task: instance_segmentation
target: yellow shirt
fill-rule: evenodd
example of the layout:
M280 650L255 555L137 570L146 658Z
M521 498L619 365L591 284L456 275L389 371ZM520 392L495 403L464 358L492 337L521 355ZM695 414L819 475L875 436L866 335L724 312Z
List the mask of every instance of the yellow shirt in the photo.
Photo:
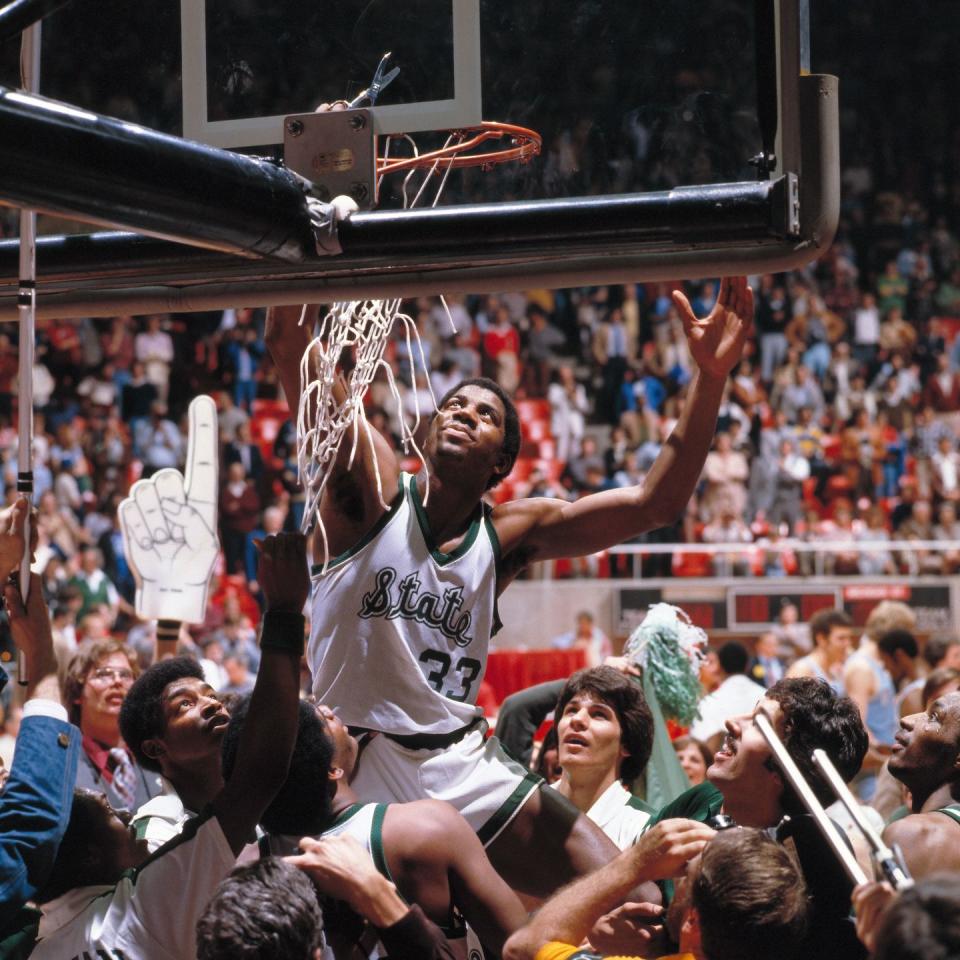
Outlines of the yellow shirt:
M538 950L534 960L598 960L602 955L572 945L559 942L548 942ZM687 953L662 956L659 960L695 960L694 955ZM639 957L603 957L602 960L644 960Z

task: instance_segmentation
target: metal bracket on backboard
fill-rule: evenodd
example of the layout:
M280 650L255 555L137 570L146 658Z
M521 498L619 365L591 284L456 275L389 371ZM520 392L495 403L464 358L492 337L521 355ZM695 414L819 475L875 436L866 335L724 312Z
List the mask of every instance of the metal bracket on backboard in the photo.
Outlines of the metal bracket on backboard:
M314 195L325 203L340 195L350 196L360 209L369 210L376 206L376 155L377 141L371 110L366 108L291 115L284 118L284 162L286 167L312 182Z
M777 234L784 237L798 237L801 231L800 208L800 184L798 176L794 173L788 172L774 182L774 202L771 209L772 219L772 225Z
M787 236L799 236L801 231L800 212L800 201L799 178L795 173L786 173L787 199Z

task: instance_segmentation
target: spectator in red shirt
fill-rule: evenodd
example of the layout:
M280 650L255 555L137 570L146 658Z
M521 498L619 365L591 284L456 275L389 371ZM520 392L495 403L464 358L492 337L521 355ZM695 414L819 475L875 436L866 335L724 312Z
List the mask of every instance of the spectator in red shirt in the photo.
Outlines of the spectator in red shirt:
M494 323L483 336L483 351L491 365L493 378L511 396L519 383L521 371L520 358L520 340L518 332L511 322L508 310L502 305L495 308Z
M227 482L221 494L220 507L220 521L223 546L228 574L243 572L244 549L247 536L259 523L260 499L253 484L248 480L242 463L231 463L227 469Z
M941 353L936 358L936 373L926 381L923 397L924 404L931 406L936 413L951 413L960 410L960 378L955 371L950 369L950 357L945 353Z

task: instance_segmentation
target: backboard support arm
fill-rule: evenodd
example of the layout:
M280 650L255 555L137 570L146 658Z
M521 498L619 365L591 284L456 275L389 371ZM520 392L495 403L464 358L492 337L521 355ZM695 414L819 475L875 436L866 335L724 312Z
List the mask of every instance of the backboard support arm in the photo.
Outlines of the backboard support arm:
M44 237L38 243L39 316L70 317L158 311L183 311L382 296L407 296L706 277L732 273L776 272L797 267L827 251L839 217L838 107L836 78L802 74L791 81L797 87L800 160L775 180L688 188L656 193L358 214L341 226L342 255L319 260L312 249L301 179L273 164L184 141L50 101L17 103L6 90L0 97L0 136L8 146L0 156L0 203L28 206L178 240L177 244L121 231L78 237ZM16 317L17 242L0 242L0 320ZM63 149L84 142L75 179L59 161L41 177L34 168L49 157L78 156ZM121 145L125 162L100 161L103 148ZM18 142L38 124L46 130L38 142ZM211 184L213 171L227 173L230 186ZM241 186L257 199L249 207L238 191ZM191 250L184 242L216 248Z

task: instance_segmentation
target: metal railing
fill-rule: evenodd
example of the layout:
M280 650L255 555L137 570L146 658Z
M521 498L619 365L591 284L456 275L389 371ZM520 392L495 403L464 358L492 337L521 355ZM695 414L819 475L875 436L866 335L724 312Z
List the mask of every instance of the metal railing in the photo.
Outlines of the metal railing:
M945 553L960 550L960 540L910 540L870 541L802 540L794 538L784 538L773 541L754 541L723 543L627 543L614 546L605 552L614 555L633 556L633 576L639 579L643 576L642 565L644 556L685 554L709 555L717 559L713 573L720 577L736 576L736 564L745 562L750 566L758 555L764 553L812 555L812 568L789 576L823 576L831 572L827 570L827 556L839 554L872 554L883 553L906 558L906 574L917 575L921 572L918 556L925 553ZM752 571L744 576L756 576Z

